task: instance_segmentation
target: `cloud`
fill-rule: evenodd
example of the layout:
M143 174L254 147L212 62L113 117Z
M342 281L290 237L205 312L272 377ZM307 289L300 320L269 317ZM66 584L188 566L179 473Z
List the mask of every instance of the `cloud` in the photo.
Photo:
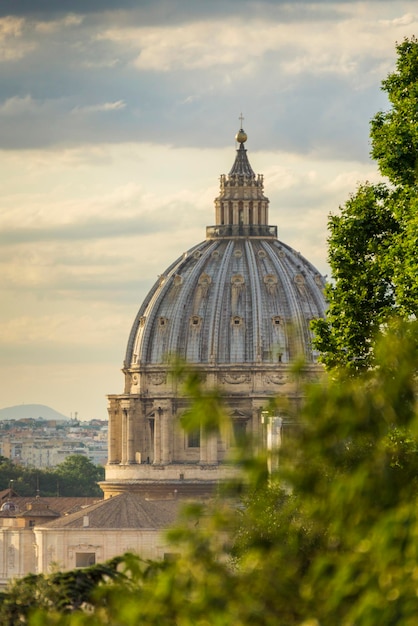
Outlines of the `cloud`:
M7 75L0 92L3 114L14 114L17 124L0 127L0 145L9 149L84 143L135 141L163 142L181 146L222 146L233 121L242 108L263 147L273 147L279 136L282 148L308 153L312 151L337 158L367 155L368 122L371 116L385 101L379 90L379 82L393 62L393 43L402 30L402 12L393 8L393 20L378 20L369 4L360 7L345 3L290 5L283 3L247 2L245 12L236 13L236 3L209 5L178 2L173 19L163 18L151 2L130 10L122 5L118 11L89 13L92 4L86 3L86 13L61 14L53 19L13 18L15 26L25 33L25 41L35 47L32 55ZM104 123L99 113L118 111ZM159 2L156 7L170 11L171 4ZM326 20L327 37L322 36Z
M126 108L126 103L122 100L116 100L118 101L104 103L95 105L77 106L71 110L71 114L105 112L118 110Z
M60 19L45 21L40 21L35 23L35 31L36 31L42 34L47 34L55 32L61 30L62 28L66 28L74 26L79 26L83 21L84 17L81 15L72 14L68 14Z
M24 40L22 38L25 23L23 19L10 16L0 18L0 63L15 62L26 56L36 48L36 43Z
M16 96L9 98L4 102L0 106L0 115L7 116L19 115L23 113L31 112L37 108L34 101L30 95L27 95L23 97Z

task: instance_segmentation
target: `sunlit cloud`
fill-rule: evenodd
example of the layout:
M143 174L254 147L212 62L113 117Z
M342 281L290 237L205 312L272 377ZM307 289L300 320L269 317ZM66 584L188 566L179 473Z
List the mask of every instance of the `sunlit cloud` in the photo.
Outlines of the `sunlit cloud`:
M79 26L83 21L83 15L69 14L62 18L57 20L44 21L36 22L34 30L42 34L47 34L55 32L67 27Z
M0 18L0 62L7 62L16 61L22 58L35 49L36 43L32 41L26 41L22 39L24 29L25 21L24 19L11 16Z
M126 103L122 100L118 100L113 102L107 102L99 104L93 105L82 106L78 106L72 109L71 114L78 114L102 112L106 112L124 109L126 107Z

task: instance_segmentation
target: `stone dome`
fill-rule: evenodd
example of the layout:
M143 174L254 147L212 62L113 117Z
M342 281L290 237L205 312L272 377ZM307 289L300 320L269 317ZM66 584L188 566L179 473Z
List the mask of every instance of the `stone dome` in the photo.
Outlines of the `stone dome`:
M239 432L247 431L259 440L268 440L262 414L272 396L283 395L292 403L300 400L300 389L293 383L291 371L292 360L304 358L306 378L316 379L322 370L312 349L310 320L325 316L324 278L303 256L277 238L277 227L268 224L269 199L264 195L264 177L254 174L243 143L248 138L241 126L239 146L230 173L220 176L220 192L215 201L215 224L206 228L206 239L188 250L161 274L142 304L130 332L124 364L125 388L122 394L109 396L109 456L103 488L106 497L130 490L152 493L203 493L230 475L231 469L226 460ZM206 385L220 389L232 420L230 432L207 435L206 431L187 433L182 429L181 417L191 400L179 396L177 385L170 375L170 356L179 357L199 370Z
M127 348L125 366L163 363L169 355L176 355L193 364L288 363L297 356L303 356L309 363L315 360L311 344L310 320L324 315L323 278L309 262L287 245L273 238L239 236L208 239L192 248L175 261L159 278L142 305L133 326Z

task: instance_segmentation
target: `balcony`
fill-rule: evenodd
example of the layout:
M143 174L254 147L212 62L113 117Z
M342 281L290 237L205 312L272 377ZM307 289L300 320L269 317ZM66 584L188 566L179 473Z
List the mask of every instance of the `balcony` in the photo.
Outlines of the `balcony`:
M239 237L246 238L250 237L276 239L277 237L277 226L262 225L252 224L248 225L236 224L232 224L228 225L222 225L206 226L206 239L227 238L237 238Z

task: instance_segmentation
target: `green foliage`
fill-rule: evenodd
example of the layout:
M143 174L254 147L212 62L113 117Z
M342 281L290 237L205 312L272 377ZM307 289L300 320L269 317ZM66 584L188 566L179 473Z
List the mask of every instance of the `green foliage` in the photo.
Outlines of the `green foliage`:
M328 367L343 366L356 370L369 366L372 358L372 343L382 324L387 321L393 310L395 303L393 276L393 264L387 255L400 228L388 203L390 193L383 184L375 186L366 184L360 186L357 192L341 210L341 215L329 217L329 260L334 282L328 285L326 293L329 304L326 320L316 320L313 324L313 328L317 335L316 346L322 354L321 358Z
M13 464L10 460L3 457L0 458L0 490L9 488L12 480L13 488L19 496L35 496L39 490L40 496L88 496L92 497L102 495L102 491L96 483L104 479L104 467L96 466L88 459L81 455L71 455L57 467L45 470L25 467Z
M418 40L413 36L397 46L398 57L396 70L383 81L383 90L387 92L391 106L388 112L379 112L371 122L372 157L376 160L381 173L389 179L389 185L382 183L377 185L363 184L341 209L341 215L329 217L329 261L332 273L332 283L328 286L326 294L329 304L326 320L318 320L312 324L316 337L314 345L322 353L321 359L328 368L347 366L354 370L372 366L374 357L372 347L376 332L395 315L404 319L415 318L418 307L418 204L417 194L418 156Z
M385 176L396 186L415 186L418 181L418 163L417 159L418 149L418 40L414 36L397 45L397 62L396 71L390 74L382 84L383 89L388 95L391 106L389 112L379 112L371 122L372 157L378 161L380 171Z
M27 625L30 615L53 609L62 617L77 610L82 608L86 609L94 599L101 584L105 582L115 581L122 576L117 568L124 557L118 557L110 561L87 568L62 573L58 572L48 576L40 575L29 575L10 584L0 596L0 623L4 626L14 626L19 623ZM35 615L33 623L43 624Z
M59 482L59 491L61 496L100 496L102 493L100 489L96 483L104 479L104 468L101 466L95 466L88 458L81 455L71 455L55 468L54 474Z

